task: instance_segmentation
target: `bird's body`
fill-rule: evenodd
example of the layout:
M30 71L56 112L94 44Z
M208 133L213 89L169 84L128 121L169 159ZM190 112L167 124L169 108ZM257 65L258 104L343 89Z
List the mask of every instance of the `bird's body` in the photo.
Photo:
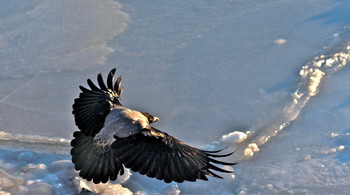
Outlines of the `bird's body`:
M214 154L220 151L205 151L192 147L161 131L153 127L152 124L160 119L146 112L142 112L123 107L120 102L120 97L123 89L121 86L121 77L119 77L113 86L114 68L109 74L107 80L107 87L104 83L100 73L97 78L100 88L94 85L92 81L88 78L88 84L92 90L80 86L82 92L73 105L73 112L76 124L80 130L73 134L74 138L71 143L72 148L71 152L72 156L72 160L75 165L75 169L80 171L79 175L85 179L94 181L94 183L105 182L116 179L119 173L121 176L124 172L123 165L126 167L145 175L169 182L195 181L197 179L207 180L206 175L221 178L210 170L229 173L230 171L224 170L211 164L233 165L236 163L228 163L216 160L213 158L229 156L230 154L222 155Z
M107 116L105 120L104 126L99 133L98 132L93 140L101 140L106 144L111 145L115 140L114 136L121 138L127 137L133 135L137 133L142 129L148 127L149 125L148 119L140 112L123 107L119 106L115 108L113 108Z

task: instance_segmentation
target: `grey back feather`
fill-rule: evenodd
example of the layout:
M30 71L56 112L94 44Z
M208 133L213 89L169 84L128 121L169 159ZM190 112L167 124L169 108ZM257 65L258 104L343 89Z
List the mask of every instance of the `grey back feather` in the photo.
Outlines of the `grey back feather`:
M105 120L104 126L99 133L95 136L94 141L102 145L111 145L115 141L115 137L123 138L139 133L141 129L149 127L148 119L141 113L124 107L120 107L112 110L107 116Z

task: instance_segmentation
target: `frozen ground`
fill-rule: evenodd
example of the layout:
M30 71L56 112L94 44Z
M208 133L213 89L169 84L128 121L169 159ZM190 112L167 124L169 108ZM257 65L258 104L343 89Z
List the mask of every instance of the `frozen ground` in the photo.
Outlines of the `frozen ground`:
M350 194L350 86L347 45L350 38L350 6L347 0L304 0L286 1L282 0L164 1L156 3L150 1L74 0L49 1L37 0L0 0L0 194L76 194L82 186L98 193L115 194L118 189L122 193L155 194ZM157 128L164 130L182 140L197 147L214 148L230 146L237 151L231 160L241 162L233 167L235 175L227 175L225 180L211 179L207 182L168 184L135 173L113 184L94 186L79 179L70 162L69 149L69 140L76 129L71 112L71 105L78 94L78 85L85 85L86 78L94 78L99 71L105 74L114 67L123 75L125 88L122 99L124 105L149 112L161 118Z

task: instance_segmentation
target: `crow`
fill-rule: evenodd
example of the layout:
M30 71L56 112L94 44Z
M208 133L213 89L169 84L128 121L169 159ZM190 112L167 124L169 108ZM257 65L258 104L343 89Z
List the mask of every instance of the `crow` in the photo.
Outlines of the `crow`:
M74 138L71 142L72 150L71 148L72 161L75 165L75 170L80 171L78 175L87 180L96 183L105 183L109 180L116 180L118 175L123 175L125 166L135 172L169 183L174 181L180 183L185 181L208 180L206 175L218 178L223 178L211 170L227 173L233 172L218 167L212 164L231 165L235 165L236 163L223 162L215 159L216 158L229 156L234 152L227 154L216 154L223 150L209 151L199 149L186 144L166 133L159 130L151 125L160 119L148 113L134 110L122 106L120 99L123 89L121 85L121 75L114 83L114 76L116 69L112 69L109 73L105 85L101 72L97 77L98 87L88 78L87 83L90 89L80 86L81 92L78 98L74 99L73 112L75 123L80 130L73 133Z

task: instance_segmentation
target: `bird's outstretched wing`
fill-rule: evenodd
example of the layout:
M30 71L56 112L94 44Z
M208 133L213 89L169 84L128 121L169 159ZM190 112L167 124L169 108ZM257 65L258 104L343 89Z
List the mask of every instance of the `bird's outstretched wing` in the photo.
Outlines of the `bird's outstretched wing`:
M73 109L73 113L75 118L75 122L79 129L83 132L88 136L92 136L96 134L100 131L104 124L105 118L109 113L111 108L115 106L121 106L120 97L122 93L123 87L121 87L121 75L114 84L114 75L116 69L112 69L108 75L107 80L107 87L105 84L102 77L102 73L98 74L97 79L99 87L98 87L89 79L86 81L91 89L88 89L82 86L79 86L82 92L80 93L79 98L74 100Z
M163 180L168 183L173 181L177 182L190 181L196 181L197 179L208 180L206 176L207 175L219 178L223 178L222 177L212 172L212 170L227 173L231 173L231 172L218 167L212 164L212 163L224 165L234 165L237 163L230 163L219 161L213 158L224 157L231 155L233 153L222 155L214 154L221 151L206 151L195 148L188 145L167 134L152 127L151 129L143 129L140 133L124 138L116 138L116 141L110 146L116 149L115 154L121 161L125 167L129 168L133 171L161 180Z

